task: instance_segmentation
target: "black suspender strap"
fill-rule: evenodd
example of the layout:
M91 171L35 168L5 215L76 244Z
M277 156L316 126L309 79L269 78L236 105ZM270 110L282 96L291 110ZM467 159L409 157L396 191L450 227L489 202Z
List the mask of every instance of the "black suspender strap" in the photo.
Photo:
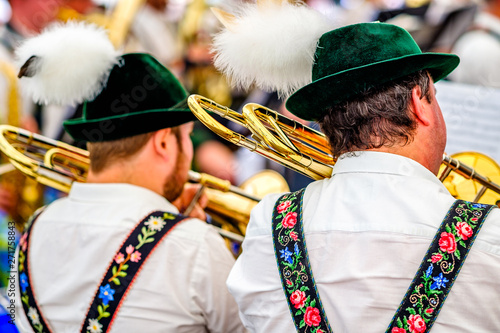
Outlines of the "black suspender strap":
M151 214L141 221L122 244L122 245L114 257L95 294L94 298L88 311L81 330L82 333L99 331L106 332L109 330L129 289L134 282L143 264L156 247L161 241L178 223L187 217L174 214L158 211Z
M488 214L494 206L473 203L457 199L448 212L423 259L417 272L386 332L394 333L415 332L420 333L429 332L440 311L447 296L453 285L483 223Z
M440 311L447 296L453 285L483 223L490 211L497 206L473 203L461 200L456 200L441 224L407 292L385 333L429 332ZM302 205L304 189L296 192L283 195L276 202L273 213L273 245L282 285L297 332L332 332L318 294L310 266L303 232Z
M98 287L85 319L82 324L81 332L106 332L110 329L122 303L135 280L143 265L157 246L172 229L181 221L187 217L160 211L156 211L150 214L138 223L128 236L114 256L103 278ZM30 230L34 223L31 223L20 241L19 259L20 285L23 307L28 318L31 326L35 332L52 332L36 303L30 280L28 258Z
M273 213L273 239L275 255L283 288L297 332L325 333L332 332L330 325L324 312L312 273L303 232L302 209L302 202L304 189L295 192L286 194L277 200Z
M42 212L42 210L36 212L26 225L25 230L19 241L18 268L19 278L18 277L19 285L19 289L21 292L21 298L23 309L33 330L39 333L47 333L51 331L35 300L35 294L31 287L29 258L30 232L34 224Z

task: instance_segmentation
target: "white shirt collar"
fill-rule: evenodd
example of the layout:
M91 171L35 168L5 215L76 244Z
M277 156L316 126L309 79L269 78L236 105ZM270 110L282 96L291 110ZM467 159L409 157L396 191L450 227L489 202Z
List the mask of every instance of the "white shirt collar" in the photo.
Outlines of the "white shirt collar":
M135 202L139 196L144 201L148 201L153 205L173 213L179 213L177 208L162 196L148 189L135 185L124 183L84 183L74 182L68 196L72 200L91 203L96 202L101 203L126 202L128 201Z
M442 186L442 184L436 176L426 168L419 163L409 158L399 155L384 152L364 151L354 153L354 155L348 153L341 155L333 168L332 176L336 174L361 172L366 173L374 173L389 174L424 178Z

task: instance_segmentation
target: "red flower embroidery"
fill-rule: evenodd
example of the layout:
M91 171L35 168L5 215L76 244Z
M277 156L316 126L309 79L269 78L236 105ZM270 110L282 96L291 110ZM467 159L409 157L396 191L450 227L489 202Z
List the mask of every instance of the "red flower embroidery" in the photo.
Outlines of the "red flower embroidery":
M290 199L281 203L277 206L277 209L278 213L281 213L285 211L290 207L291 203Z
M433 308L429 308L425 310L425 312L430 314L435 310Z
M396 328L392 328L391 333L406 333L406 330L402 328L400 328L394 327Z
M472 228L465 222L458 222L455 227L459 236L464 240L466 240L470 237L472 236L473 232Z
M321 320L320 314L319 313L319 309L311 307L307 307L306 312L304 316L304 320L307 326L317 326L320 324Z
M21 238L19 242L20 245L23 252L26 252L27 246L27 239L28 233L24 233Z
M445 232L441 232L441 237L439 241L439 244L441 251L449 253L454 253L456 249L456 243L454 235L450 233Z
M282 226L285 228L293 228L297 221L297 213L295 212L290 212L283 218L282 222Z
M324 331L320 329L319 329L315 332L318 333L324 333Z
M292 285L294 284L289 280L286 280L287 285L291 286Z
M296 232L292 231L290 233L290 237L295 241L297 241L298 237L298 234Z
M476 222L479 220L477 219L479 218L475 217L471 219L471 221Z
M419 315L410 315L408 320L407 322L409 326L409 331L413 333L420 333L425 332L426 328L426 326L425 322L421 316Z
M435 254L437 255L432 255L431 258L431 262L434 263L435 263L441 260L442 259L442 255L440 254Z
M121 252L117 254L114 259L117 264L119 264L123 262L124 261L124 257L123 252L122 254Z
M306 299L306 297L305 292L298 290L296 290L291 294L290 299L291 303L295 305L293 306L297 309L304 307Z

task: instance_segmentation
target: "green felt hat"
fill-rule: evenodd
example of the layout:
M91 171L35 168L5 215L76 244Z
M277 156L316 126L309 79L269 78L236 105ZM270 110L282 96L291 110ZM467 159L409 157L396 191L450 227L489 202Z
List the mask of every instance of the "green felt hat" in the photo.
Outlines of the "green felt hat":
M378 86L422 70L427 69L435 82L445 77L459 65L459 59L456 55L437 53L423 53L409 33L404 29L397 26L385 23L361 23L343 27L326 33L320 37L315 53L315 60L312 71L312 82L298 90L287 99L286 106L291 113L305 120L319 120L325 113L327 108L344 101L370 88Z
M180 125L187 122L197 119L187 106L188 93L172 73L149 54L137 53L122 55L118 63L112 68L104 89L92 100L83 102L83 113L81 118L66 120L63 125L65 129L74 139L93 142L109 141Z

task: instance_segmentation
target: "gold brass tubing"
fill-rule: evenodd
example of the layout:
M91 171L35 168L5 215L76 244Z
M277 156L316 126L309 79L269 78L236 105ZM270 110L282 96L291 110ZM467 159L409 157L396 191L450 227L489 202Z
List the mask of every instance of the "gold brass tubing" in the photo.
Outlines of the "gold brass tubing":
M452 158L444 153L443 158L443 163L449 166L456 172L460 175L468 179L471 179L476 181L482 185L500 194L500 186L494 183L487 178L475 172L476 171L472 168L460 163L460 161Z
M263 145L256 141L247 138L238 133L232 131L225 127L209 115L208 111L215 113L222 116L226 113L230 116L227 119L239 124L240 125L251 130L248 125L244 116L236 112L223 107L212 101L199 95L191 95L188 99L188 105L195 116L207 127L222 138L239 146L250 149L263 156L269 159L316 180L331 177L331 166L319 162L315 162L312 167L305 167L300 163L304 158L299 155L287 155Z

